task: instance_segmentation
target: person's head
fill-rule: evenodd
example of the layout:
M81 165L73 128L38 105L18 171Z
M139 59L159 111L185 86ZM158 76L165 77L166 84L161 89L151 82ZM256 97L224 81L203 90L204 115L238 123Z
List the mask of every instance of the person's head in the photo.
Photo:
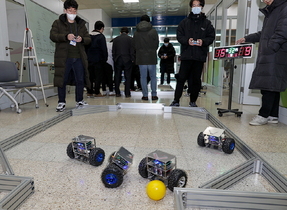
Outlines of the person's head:
M120 33L124 33L128 34L129 33L129 29L126 27L122 27Z
M272 4L274 0L261 0L261 2L263 2L268 5L271 5Z
M192 10L193 14L200 14L202 9L203 8L205 4L205 0L190 0L189 6L191 7L191 12Z
M76 1L74 0L66 0L64 3L64 12L66 13L67 17L70 22L72 21L73 22L76 17L77 13L78 5Z
M150 22L150 17L148 15L145 15L141 16L140 22L141 21L145 21Z
M103 33L105 25L104 24L102 21L96 21L94 25L94 31L97 31Z
M169 43L169 38L165 38L164 41L164 45L167 47Z

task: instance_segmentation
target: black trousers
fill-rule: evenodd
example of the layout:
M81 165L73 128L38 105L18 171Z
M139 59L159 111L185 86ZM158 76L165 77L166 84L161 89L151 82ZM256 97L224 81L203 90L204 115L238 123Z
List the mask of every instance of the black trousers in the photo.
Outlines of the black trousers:
M170 73L167 72L167 64L161 64L160 66L161 80L160 84L164 84L164 78L166 72L167 75L167 84L170 84Z
M190 102L196 102L198 96L201 89L201 78L204 62L200 61L188 60L182 60L181 63L178 75L177 76L177 81L175 93L174 101L179 102L182 95L183 90L186 79L188 82L188 86L190 93Z
M108 63L105 63L105 69L103 77L102 87L102 91L106 91L106 85L108 86L109 92L113 92L113 70L112 66Z
M89 71L89 76L91 84L91 89L87 89L87 92L90 94L98 94L100 93L100 89L103 78L104 73L105 69L105 62L95 62L93 63L89 63L88 69Z
M264 90L261 90L262 98L262 103L261 107L259 111L259 115L266 118L270 116L274 117L278 117L279 111L280 93L281 92L276 92Z
M124 62L122 58L120 57L115 63L114 61L115 77L114 75L115 86L115 90L116 94L120 94L120 90L119 87L121 82L121 78L122 70L124 70L125 83L125 87L124 92L125 92L125 96L130 96L131 94L130 90L131 82L132 63L132 61Z
M135 86L134 82L136 81L137 87L140 88L141 88L140 77L140 73L139 66L133 63L132 67L131 80L131 90L135 91L133 90L135 90L134 84Z

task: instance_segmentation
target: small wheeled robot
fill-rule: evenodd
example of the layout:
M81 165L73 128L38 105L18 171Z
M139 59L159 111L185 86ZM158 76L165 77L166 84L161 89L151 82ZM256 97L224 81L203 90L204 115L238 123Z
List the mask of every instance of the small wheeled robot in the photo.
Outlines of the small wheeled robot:
M122 184L124 175L126 174L131 165L133 161L133 154L123 147L120 147L120 149L110 155L109 160L108 166L103 170L101 177L103 184L108 188L116 188L120 186Z
M96 166L100 166L103 162L105 158L105 153L103 149L99 148L96 147L95 140L93 137L82 135L80 135L72 139L72 141L68 146L66 151L68 156L72 159L75 159L80 160L84 162L89 162L91 165Z
M147 178L151 180L159 180L163 182L167 187L169 189L173 192L174 187L185 187L187 182L187 175L185 171L176 168L176 157L173 155L164 152L159 150L156 150L156 151L149 153L146 157L142 159L138 167L138 171L140 175L144 178Z
M200 132L197 139L198 145L202 147L208 147L212 146L215 148L221 149L224 152L228 154L230 154L234 151L235 147L235 143L234 139L230 138L227 138L225 134L225 130L223 129L212 127L208 126L204 131L205 132Z

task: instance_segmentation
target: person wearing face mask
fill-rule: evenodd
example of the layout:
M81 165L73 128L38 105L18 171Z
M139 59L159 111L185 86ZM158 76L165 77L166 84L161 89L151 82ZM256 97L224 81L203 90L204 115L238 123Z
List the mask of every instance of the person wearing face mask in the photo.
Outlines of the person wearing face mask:
M161 79L161 83L159 84L163 85L164 84L164 80L165 72L167 75L167 84L170 84L170 74L173 73L174 73L174 64L175 50L172 44L170 43L169 42L169 38L165 38L164 41L164 43L160 48L158 52L158 56L161 60L160 61L160 67Z
M66 104L65 97L66 99L66 85L75 85L75 95L76 107L80 107L88 104L83 100L84 86L89 87L90 83L89 77L88 68L87 56L85 52L85 45L87 45L92 41L85 25L86 21L77 16L78 3L74 0L66 0L64 3L64 12L66 13L60 15L59 19L55 20L50 31L50 39L56 43L54 58L55 73L54 76L54 86L58 88L58 105L55 111L61 112L65 110Z
M260 10L265 16L265 17L261 31L248 35L236 41L236 44L247 42L255 43L259 42L258 54L255 68L252 74L252 77L249 85L249 89L260 89L262 96L262 103L258 114L248 123L251 125L258 126L263 125L268 123L277 124L278 120L280 93L286 90L287 86L287 28L287 0L260 0L266 4L266 6Z
M177 81L174 99L170 106L180 106L180 100L186 80L188 81L188 86L190 94L190 98L189 107L197 107L196 103L201 87L201 76L204 64L206 61L208 50L208 46L214 42L215 36L215 30L211 23L202 11L205 4L205 0L190 0L189 4L191 8L190 14L183 20L179 24L177 30L177 39L181 46L181 62L179 72L177 76Z

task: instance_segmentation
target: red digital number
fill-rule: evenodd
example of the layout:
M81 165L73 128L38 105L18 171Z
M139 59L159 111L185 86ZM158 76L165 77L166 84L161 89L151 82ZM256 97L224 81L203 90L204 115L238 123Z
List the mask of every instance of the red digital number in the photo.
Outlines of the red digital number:
M250 56L252 51L252 47L251 46L247 46L246 45L245 50L244 56Z
M239 51L238 56L244 56L245 54L245 47L243 46L241 47L240 47Z
M220 52L220 57L223 58L226 56L226 49L221 49Z
M220 49L216 49L215 52L215 56L213 57L218 58L220 57Z

